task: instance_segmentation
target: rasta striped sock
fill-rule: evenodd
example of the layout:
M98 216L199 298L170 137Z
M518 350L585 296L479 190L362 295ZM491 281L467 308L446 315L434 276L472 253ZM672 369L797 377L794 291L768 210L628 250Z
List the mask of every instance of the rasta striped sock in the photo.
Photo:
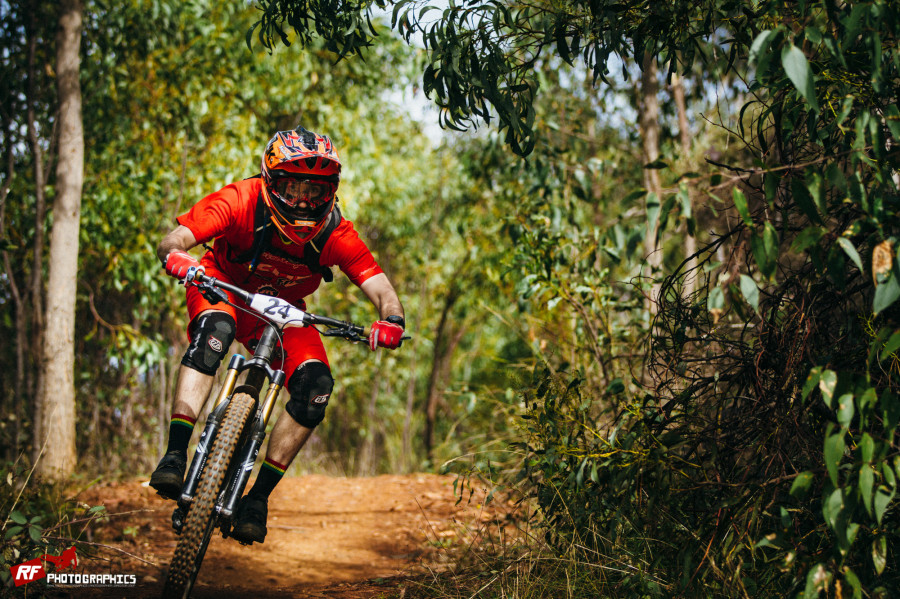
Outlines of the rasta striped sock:
M272 491L282 478L287 467L269 458L267 458L261 467L254 485L248 493L258 499L267 500Z
M172 414L169 430L169 436L167 449L167 453L171 451L178 451L186 453L195 425L196 419L183 414Z

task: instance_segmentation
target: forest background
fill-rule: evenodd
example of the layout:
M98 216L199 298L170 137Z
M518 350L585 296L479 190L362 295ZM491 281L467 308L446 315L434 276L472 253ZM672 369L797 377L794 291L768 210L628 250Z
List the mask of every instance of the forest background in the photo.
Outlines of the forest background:
M361 475L422 470L455 471L513 489L535 505L543 561L510 555L482 591L500 596L524 580L560 583L568 596L887 597L899 587L897 486L900 357L897 144L900 139L900 12L894 2L582 2L427 2L263 0L258 3L150 0L66 2L2 2L2 172L0 176L0 336L0 445L4 453L4 560L42 548L41 525L11 510L35 463L43 480L83 481L150 471L162 450L174 375L185 345L183 291L162 273L153 250L177 214L225 183L258 173L259 152L273 131L302 125L333 136L345 165L340 202L403 297L411 339L400 351L369 353L358 347L328 346L338 386L325 421L291 471ZM338 277L310 300L310 310L365 323L374 317L360 293ZM424 97L439 107L433 118L452 133L436 142L395 98ZM66 226L79 244L64 246Z

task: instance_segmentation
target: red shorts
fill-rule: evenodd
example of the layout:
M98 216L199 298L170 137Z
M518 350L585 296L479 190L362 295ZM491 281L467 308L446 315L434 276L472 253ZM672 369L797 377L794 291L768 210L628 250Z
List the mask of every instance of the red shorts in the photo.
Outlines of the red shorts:
M299 365L308 360L318 360L329 366L328 359L319 332L313 327L289 327L282 330L282 347L285 358L280 365L277 360L273 360L272 367L280 367L289 379ZM186 293L188 312L191 321L206 310L218 310L230 315L236 320L236 340L243 344L245 348L254 348L266 325L266 321L242 310L237 310L226 303L210 304L194 286L189 286ZM217 269L206 266L206 274L230 283L226 275ZM229 293L229 300L242 307L243 302Z

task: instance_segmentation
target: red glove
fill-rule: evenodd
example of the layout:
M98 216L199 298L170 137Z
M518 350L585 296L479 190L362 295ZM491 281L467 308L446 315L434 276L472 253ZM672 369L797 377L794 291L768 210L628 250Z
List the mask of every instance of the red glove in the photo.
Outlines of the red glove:
M374 351L379 346L391 349L399 347L402 341L404 330L402 325L380 320L373 323L370 329L369 341L370 349Z
M203 273L203 268L197 260L186 252L181 250L173 250L166 256L165 269L168 274L173 277L182 280L186 278L190 268L194 267ZM186 284L191 281L185 281Z

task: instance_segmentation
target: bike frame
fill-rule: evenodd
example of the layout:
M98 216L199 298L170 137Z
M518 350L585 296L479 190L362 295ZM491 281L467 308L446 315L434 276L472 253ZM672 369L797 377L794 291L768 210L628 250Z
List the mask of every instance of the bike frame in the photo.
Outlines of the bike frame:
M247 361L241 354L235 354L231 357L222 387L202 433L186 477L176 512L173 516L173 527L180 532L184 516L192 502L211 447L229 402L235 392L245 392L256 400L255 418L245 430L245 439L240 446L239 452L226 478L225 493L219 497L216 508L223 533L227 535L235 508L245 488L266 435L265 431L279 393L286 379L285 371L271 367L271 360L277 346L278 330L271 322L265 329L251 359ZM263 401L259 401L261 390L267 379L269 383ZM244 384L237 386L238 377L246 371L247 375Z
M336 327L322 334L328 336L338 336L354 341L364 341L369 334L363 327L349 323L307 313L281 299L247 292L230 284L195 273L189 276L212 303L229 300L222 288L237 296L268 322L250 360L236 353L230 359L223 384L203 431L188 470L182 492L172 518L173 527L178 533L182 529L185 516L193 500L211 448L231 397L238 392L246 393L256 400L253 421L245 428L236 458L232 463L216 505L218 525L225 537L229 534L235 508L244 491L266 435L265 430L286 376L283 370L272 368L271 362L276 350L280 334L285 326L295 325L321 324ZM260 395L265 381L269 382L264 398L260 404ZM237 385L238 378L243 372L247 375L243 384Z
M163 591L165 597L188 597L198 574L209 542L217 526L225 538L230 536L235 508L243 493L265 438L266 427L286 378L284 371L272 366L281 333L285 327L324 325L330 328L319 331L322 336L338 337L354 342L368 342L369 331L358 325L308 313L279 298L252 293L205 275L201 269L190 268L184 280L186 285L194 285L211 304L223 302L244 310L232 302L230 295L243 301L249 309L267 323L250 360L236 353L230 359L221 389L205 425L172 516L173 527L182 537L176 546ZM268 380L264 396L261 391ZM243 384L237 381L243 375Z

